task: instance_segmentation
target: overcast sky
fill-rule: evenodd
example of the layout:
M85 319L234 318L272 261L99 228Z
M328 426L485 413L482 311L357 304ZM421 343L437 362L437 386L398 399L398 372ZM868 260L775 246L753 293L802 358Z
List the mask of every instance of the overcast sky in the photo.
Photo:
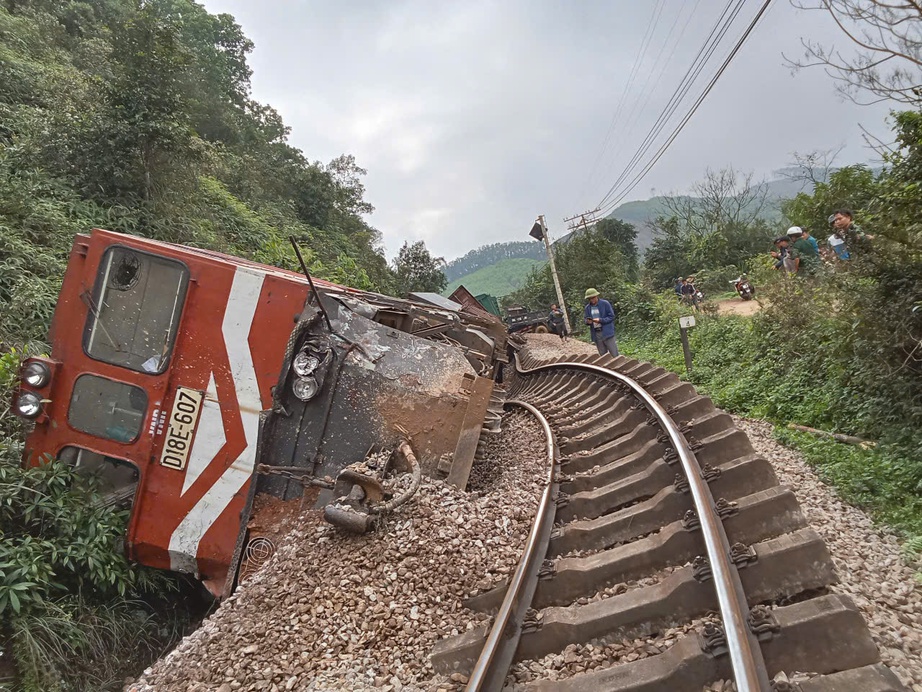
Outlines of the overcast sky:
M481 244L525 238L537 214L545 214L553 238L565 232L563 218L594 207L611 187L664 107L724 7L724 0L491 0L440 1L426 0L204 0L208 11L231 13L256 45L250 59L254 97L278 109L292 130L290 141L311 159L325 162L348 152L367 170L366 197L377 209L368 221L383 232L387 255L393 257L404 241L424 240L431 251L450 260ZM801 36L846 45L831 19L822 13L797 11L785 0L777 0L701 107L658 163L625 200L687 190L707 169L731 166L763 178L792 161L791 153L845 147L836 164L863 162L874 157L862 141L859 123L886 140L888 106L858 107L837 97L832 80L818 68L792 74L781 55L801 55ZM749 0L688 98L696 97L762 3Z

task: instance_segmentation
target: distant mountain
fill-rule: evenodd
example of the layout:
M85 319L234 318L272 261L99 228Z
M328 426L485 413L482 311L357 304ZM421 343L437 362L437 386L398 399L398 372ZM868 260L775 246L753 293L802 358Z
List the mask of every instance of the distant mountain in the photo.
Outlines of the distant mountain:
M447 264L444 270L449 283L444 295L450 294L460 283L474 294L487 293L500 297L508 294L521 286L531 267L546 261L543 243L529 240L493 244L480 247ZM641 254L652 244L655 236L651 221L667 212L664 196L657 196L647 200L627 202L618 206L609 216L633 225L637 231L637 244ZM763 183L768 203L762 213L763 217L769 220L780 219L780 202L810 188L810 184L805 181L788 178L781 178ZM566 243L573 233L569 233L557 239L555 243Z
M637 231L637 245L641 255L652 244L655 234L651 222L657 217L668 213L664 196L657 196L646 200L629 202L621 204L609 214L608 218L614 218L633 225ZM792 198L800 192L810 190L810 184L805 181L784 178L765 182L760 185L766 193L766 204L760 216L768 220L775 220L781 217L780 205L782 200ZM571 233L559 238L556 242L567 242L572 235Z
M480 268L473 272L457 278L449 283L443 294L450 295L461 283L475 296L483 293L487 293L497 297L504 296L522 287L530 269L545 263L536 259L524 257L513 257L500 260L494 264ZM543 243L541 245L543 255Z
M546 260L544 244L533 240L527 241L514 241L485 245L470 251L461 257L447 263L443 271L450 282L484 268L508 259L522 258L536 260Z

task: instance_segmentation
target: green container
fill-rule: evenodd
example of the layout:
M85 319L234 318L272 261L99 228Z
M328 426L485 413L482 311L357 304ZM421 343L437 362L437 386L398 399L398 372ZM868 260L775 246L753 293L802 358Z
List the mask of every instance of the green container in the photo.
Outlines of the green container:
M489 294L481 294L476 296L475 295L476 300L489 312L494 315L501 318L502 317L497 298Z

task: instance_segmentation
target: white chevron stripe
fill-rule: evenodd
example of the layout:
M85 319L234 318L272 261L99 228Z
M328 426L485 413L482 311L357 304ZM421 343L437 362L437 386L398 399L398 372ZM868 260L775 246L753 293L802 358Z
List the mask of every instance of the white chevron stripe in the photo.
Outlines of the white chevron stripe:
M189 488L217 455L226 442L226 438L222 413L216 390L213 371L210 375L200 416L188 462L181 495L185 494Z
M246 445L237 458L183 519L172 535L169 548L172 570L198 573L195 557L202 538L251 476L255 465L256 442L261 404L257 379L248 342L248 338L256 311L265 275L244 267L237 267L224 316L222 330L236 391Z

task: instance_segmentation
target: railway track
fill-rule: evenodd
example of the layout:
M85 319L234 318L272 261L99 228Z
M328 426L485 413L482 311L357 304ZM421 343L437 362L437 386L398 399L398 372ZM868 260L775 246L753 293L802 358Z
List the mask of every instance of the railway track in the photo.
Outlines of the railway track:
M542 362L526 353L517 362L506 405L528 409L545 428L549 476L519 568L509 581L466 602L471 610L494 613L492 623L439 642L431 657L436 671L470 673L468 691L501 689L657 692L699 691L718 681L734 681L736 690L823 692L893 692L906 689L883 664L860 613L849 597L826 590L837 578L823 539L808 526L791 490L780 486L769 463L758 455L730 417L669 371L625 357L577 356ZM598 650L628 640L653 637L677 630L652 656L622 662L614 658L572 677L538 662L575 656L576 647ZM522 683L509 675L512 664L528 673Z

